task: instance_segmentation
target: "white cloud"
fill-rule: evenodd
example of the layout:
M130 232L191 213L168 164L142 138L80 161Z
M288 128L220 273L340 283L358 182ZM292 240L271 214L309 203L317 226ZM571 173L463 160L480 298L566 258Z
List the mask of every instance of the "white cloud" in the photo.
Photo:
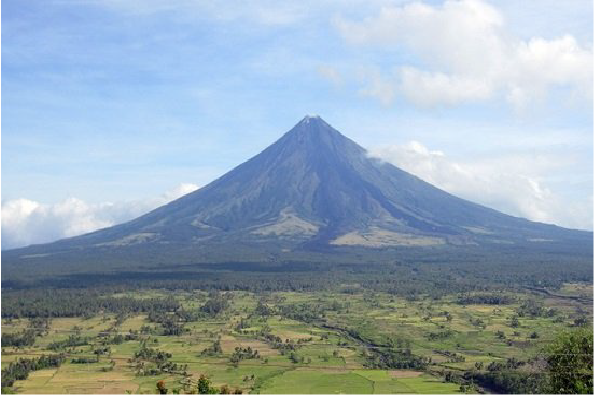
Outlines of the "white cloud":
M320 65L317 70L321 77L331 82L335 86L341 86L343 82L340 72L336 68L326 65Z
M568 165L568 161L556 156L538 155L504 155L466 162L451 161L442 151L431 150L415 140L405 144L379 147L370 151L370 155L391 163L452 194L499 210L507 214L528 218L535 221L555 224L573 228L592 229L592 197L578 201L574 199L568 201L552 191L547 185L544 176L555 167Z
M441 104L454 105L465 102L482 101L489 98L492 93L492 86L486 80L449 75L439 72L428 72L404 66L401 70L401 90L402 94L415 104L424 107L433 107Z
M161 198L157 198L155 202L163 201L159 205L164 204L181 197L198 189L198 185L191 183L181 183L175 188L164 193Z
M369 88L364 88L366 93L376 97L385 104L385 90L392 89L419 106L454 105L465 102L486 100L501 97L518 110L522 110L532 103L545 100L550 90L560 88L569 90L571 98L577 103L592 102L592 48L581 46L571 34L550 40L535 36L527 41L517 39L506 31L504 17L496 8L481 0L447 0L440 6L431 6L417 1L403 6L382 7L378 15L354 22L341 17L334 18L334 25L345 40L352 44L385 51L390 55L394 55L394 68L389 74L397 74L399 78L382 80L375 75L368 79ZM395 55L403 49L416 56L410 64L398 64L403 58ZM380 88L377 83L390 86Z
M197 184L184 183L158 197L141 200L114 202L106 202L91 204L76 198L69 198L54 204L48 205L27 199L15 199L2 202L2 249L16 248L26 245L53 241L90 232L99 229L128 221L197 189Z

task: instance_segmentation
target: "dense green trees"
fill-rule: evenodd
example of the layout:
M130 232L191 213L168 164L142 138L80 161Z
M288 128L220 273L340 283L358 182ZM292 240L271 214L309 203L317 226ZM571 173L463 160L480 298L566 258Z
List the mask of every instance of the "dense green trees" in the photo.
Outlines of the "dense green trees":
M559 334L555 341L545 349L548 377L547 390L552 393L583 393L590 394L594 392L593 383L593 336L592 327L584 327L565 331Z
M458 299L458 304L480 304L501 305L512 304L517 300L511 296L504 294L486 293L480 293L478 294L467 294L461 295Z
M1 340L1 347L26 347L31 346L34 344L37 332L34 330L25 330L24 332L6 333L2 333Z
M1 384L2 388L8 387L12 387L16 380L25 380L31 371L33 371L55 367L59 367L65 358L63 355L44 355L39 358L21 358L14 362L11 362L6 368L2 370L1 377Z
M202 306L201 306L199 310L206 315L210 317L216 316L224 311L228 308L231 295L228 294L212 293L209 296L209 300Z
M233 354L232 354L229 361L235 364L239 363L241 360L246 359L251 359L260 358L260 355L258 354L258 350L254 350L253 351L251 347L244 348L238 347L236 347Z
M48 349L53 350L57 350L69 347L75 347L87 345L89 340L87 337L83 337L76 335L70 335L67 339L54 342L48 345Z
M62 289L32 288L13 290L2 288L2 318L24 318L75 317L92 317L101 312L107 312L119 314L132 313L148 313L158 311L177 311L180 307L180 303L171 298L137 299L130 297L111 297L116 290L109 288L82 288L78 289L66 288Z
M363 262L345 263L335 256L332 261L311 260L305 253L300 261L203 263L179 270L179 266L167 266L159 262L159 270L137 268L119 272L95 273L91 275L54 276L51 265L40 269L35 278L26 281L2 276L2 303L9 307L2 309L2 317L32 316L37 317L49 316L62 317L91 316L97 311L103 310L115 312L124 310L150 312L143 302L124 297L109 299L98 297L109 288L113 291L132 291L141 287L189 290L197 289L217 291L241 290L259 293L282 291L334 291L358 294L364 290L379 290L413 298L419 294L428 294L437 298L451 292L470 293L497 293L510 288L528 287L539 288L553 288L567 282L592 281L591 249L578 254L571 246L556 246L554 252L544 244L531 243L531 250L522 249L521 245L468 247L463 250L453 247L441 248L439 254L428 254L426 250L403 248L392 251L368 251ZM83 268L86 262L77 262L77 267ZM559 251L566 247L566 254ZM212 311L208 305L205 312ZM18 305L21 299L25 305Z
M377 350L373 355L369 357L366 363L367 366L374 369L404 369L425 370L425 369L429 363L429 358L412 354L409 349L395 350L385 349L387 350Z

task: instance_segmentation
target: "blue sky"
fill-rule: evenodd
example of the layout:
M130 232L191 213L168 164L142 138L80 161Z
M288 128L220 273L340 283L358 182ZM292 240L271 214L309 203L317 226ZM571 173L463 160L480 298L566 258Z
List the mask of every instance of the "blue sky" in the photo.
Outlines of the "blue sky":
M592 229L592 6L590 1L406 1L347 1L315 2L147 0L3 0L2 5L2 247L7 248L69 236L126 220L213 180L265 148L307 114L319 114L340 131L381 157L451 192L512 214L571 227Z

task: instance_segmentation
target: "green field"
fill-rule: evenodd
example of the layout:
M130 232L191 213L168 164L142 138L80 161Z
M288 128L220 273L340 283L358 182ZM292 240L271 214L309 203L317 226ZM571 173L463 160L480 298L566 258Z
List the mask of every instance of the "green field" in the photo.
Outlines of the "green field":
M167 297L179 304L182 310L124 314L102 313L90 317L56 318L47 319L45 330L33 329L36 325L32 319L3 319L2 335L37 331L33 346L2 346L2 368L21 358L37 358L44 354L64 354L64 362L58 367L34 371L24 380L16 380L12 390L22 393L156 393L156 382L163 379L169 390L190 391L201 375L206 375L216 388L226 385L233 390L239 389L244 393L458 393L465 381L459 377L465 371L485 371L490 363L505 363L510 360L525 361L536 357L559 330L572 326L580 316L592 320L592 304L564 297L592 290L587 285L567 284L555 296L526 292L507 292L508 302L502 304L460 303L460 296L454 293L437 299L422 296L409 299L380 292L339 293L335 292L274 292L263 294L244 292L228 292L213 294L197 291L168 292L156 289L102 295L106 297L139 300L161 300ZM202 311L210 300L223 301L223 307L215 313L185 316L183 312ZM141 353L149 349L166 353L166 363ZM490 390L475 385L466 387L471 392ZM76 358L96 359L89 363L74 363ZM69 339L84 339L84 344L68 344ZM446 376L447 372L457 374L456 379ZM173 326L178 333L166 332ZM98 349L105 351L96 356Z

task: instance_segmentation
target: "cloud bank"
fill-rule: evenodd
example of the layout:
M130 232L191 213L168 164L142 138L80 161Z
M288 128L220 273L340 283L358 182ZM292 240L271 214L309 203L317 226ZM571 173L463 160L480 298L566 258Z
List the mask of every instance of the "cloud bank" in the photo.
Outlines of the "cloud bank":
M592 229L592 196L578 201L573 200L569 201L554 193L543 180L543 175L554 167L568 165L563 159L556 156L536 155L505 155L464 162L458 162L450 159L444 152L430 149L416 140L404 144L379 147L369 151L370 155L391 163L452 194L487 206L501 211L507 214L523 217L539 222L550 223L572 228Z
M481 0L447 0L440 6L431 6L418 1L402 6L386 6L381 8L379 14L359 21L336 17L333 22L340 35L352 45L393 54L400 64L394 64L390 70L383 70L381 77L376 69L365 79L361 93L376 98L384 104L391 102L397 93L419 107L451 106L502 98L517 111L523 111L533 104L545 101L554 91L557 96L560 90L575 103L585 103L589 106L592 100L592 83L593 55L592 48L580 45L572 35L565 35L548 40L541 37L534 37L528 40L517 39L506 30L504 17L496 8ZM413 56L406 65L397 55L400 50L408 50Z
M10 249L33 244L49 242L94 231L98 229L111 226L128 221L197 189L197 185L189 183L184 183L158 197L141 200L113 202L106 202L91 204L79 199L71 197L51 205L43 204L39 202L22 198L2 202L2 221L1 225L2 237L2 249Z

